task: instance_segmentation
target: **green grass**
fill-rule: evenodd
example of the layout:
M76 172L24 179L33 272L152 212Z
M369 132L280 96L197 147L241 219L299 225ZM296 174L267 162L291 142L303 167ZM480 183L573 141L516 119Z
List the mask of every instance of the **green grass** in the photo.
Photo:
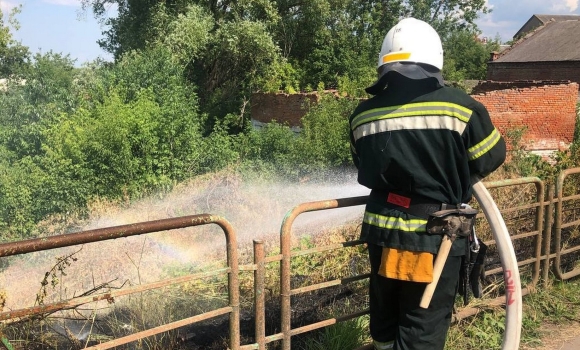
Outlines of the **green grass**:
M553 286L534 292L523 297L523 312L522 329L520 345L529 348L543 349L543 338L552 336L543 330L545 325L559 325L563 327L576 321L580 321L580 282L576 280L564 282L555 282ZM477 350L484 349L488 350L501 349L505 324L505 311L501 308L485 309L477 315L456 322L450 327L445 350ZM368 333L368 315L362 317L333 325L312 333L312 337L305 340L301 350L351 350L366 344L370 341Z
M305 344L302 350L350 350L355 349L363 345L369 341L368 330L368 316L365 316L339 323L326 327L315 336L305 341Z

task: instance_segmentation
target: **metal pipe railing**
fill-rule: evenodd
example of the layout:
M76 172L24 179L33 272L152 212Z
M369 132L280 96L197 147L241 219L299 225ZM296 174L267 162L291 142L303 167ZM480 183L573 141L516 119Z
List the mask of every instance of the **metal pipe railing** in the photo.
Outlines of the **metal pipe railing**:
M163 231L203 225L212 223L220 226L226 237L227 263L227 269L220 269L210 272L186 276L112 291L107 293L69 299L54 303L0 313L0 320L8 320L73 308L80 305L101 300L114 300L116 296L126 295L210 276L228 273L228 283L229 306L133 334L91 347L90 349L106 349L121 345L197 322L229 313L229 324L230 334L229 345L231 350L237 350L240 346L239 273L237 243L237 239L235 231L229 222L222 217L208 214L200 214L111 227L96 229L73 233L0 244L0 257L14 256L23 254L103 241Z
M580 197L575 195L564 197L563 190L564 192L564 182L568 176L580 173L580 168L574 168L562 171L557 178L556 187L556 192L557 198L555 202L555 223L553 235L554 235L554 242L556 250L556 257L553 265L555 274L558 279L565 280L580 275L580 268L575 268L568 272L564 273L561 266L561 260L562 256L577 251L575 248L567 249L562 249L562 228L580 225L580 219L563 224L563 205L565 201L577 199Z
M254 264L240 267L238 263L237 241L235 231L228 221L218 216L204 214L91 230L63 235L0 244L0 258L33 252L114 239L149 233L215 223L225 232L227 248L227 267L210 271L115 290L100 294L80 297L22 309L0 312L0 321L5 323L34 315L69 309L88 303L104 300L113 300L117 297L177 284L216 275L228 274L228 285L229 305L206 313L163 325L95 346L91 349L104 349L124 344L149 336L222 315L229 315L229 348L233 350L242 349L265 349L269 343L281 341L283 350L291 349L291 337L367 314L369 310L360 310L347 315L327 319L292 329L291 309L291 297L304 293L367 279L369 275L364 273L353 276L326 281L298 288L291 289L291 262L293 258L356 246L363 243L358 241L343 242L292 252L292 226L298 216L307 212L362 205L366 203L367 196L354 197L304 203L293 208L286 215L280 228L280 254L265 257L263 241L254 240ZM563 171L555 185L546 187L543 181L534 177L496 181L484 183L490 189L514 186L535 185L535 198L533 202L501 209L502 214L535 208L533 229L527 232L520 232L509 237L513 241L534 238L533 255L519 258L518 267L532 266L531 281L522 289L522 295L529 293L529 289L536 286L540 278L547 284L551 265L557 278L564 280L580 274L580 267L564 273L562 266L562 256L579 252L580 246L562 247L562 231L568 228L580 226L580 219L563 223L564 203L580 199L580 194L564 195L564 181L571 175L580 173L580 167ZM240 345L240 307L239 270L253 271L254 287L255 343ZM280 263L280 292L281 328L279 333L266 335L265 268L270 263ZM455 316L454 321L477 314L481 308L468 307L460 310ZM483 305L502 305L503 297L486 300ZM488 268L486 275L500 273L502 268ZM488 244L496 244L491 239Z

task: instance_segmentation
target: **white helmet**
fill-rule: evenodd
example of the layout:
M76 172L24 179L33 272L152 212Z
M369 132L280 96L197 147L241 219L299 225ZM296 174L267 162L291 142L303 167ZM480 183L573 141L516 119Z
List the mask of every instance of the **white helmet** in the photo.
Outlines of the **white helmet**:
M379 78L373 85L365 89L369 93L375 95L381 92L386 86L389 73L394 71L411 79L416 79L435 78L440 86L444 86L444 81L442 77L441 72L443 65L443 51L440 38L436 31L426 22L412 18L407 18L402 20L392 28L388 32L383 41L377 67Z
M378 61L378 67L391 62L409 62L427 64L441 70L443 66L443 51L441 41L437 32L426 22L413 18L405 18L389 30L383 41L381 50Z

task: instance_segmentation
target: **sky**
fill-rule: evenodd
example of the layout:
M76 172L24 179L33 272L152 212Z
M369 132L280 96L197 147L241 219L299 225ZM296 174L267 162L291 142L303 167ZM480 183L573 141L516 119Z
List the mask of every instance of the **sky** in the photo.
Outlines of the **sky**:
M20 30L12 31L14 39L29 47L30 51L34 53L40 52L45 53L51 51L68 55L76 61L75 65L80 66L84 63L92 61L99 57L112 62L112 55L101 49L97 41L103 37L102 33L105 29L94 16L90 10L82 11L80 0L0 0L0 8L4 15L4 20L7 20L8 11L18 5L22 5L21 12L15 17L20 24ZM109 11L109 16L116 16L116 9L112 8Z
M0 0L0 7L5 15L14 6L22 5L22 12L16 17L21 26L20 30L13 32L15 39L28 46L33 53L51 51L58 53L69 54L71 58L76 60L77 67L100 57L106 60L112 60L112 56L101 49L96 41L103 37L103 28L90 11L83 13L80 4L80 0ZM482 15L476 22L485 37L493 38L500 37L502 43L511 40L513 36L526 22L534 14L580 15L579 0L486 0L488 8L492 10L491 14ZM109 16L116 16L116 9L112 7L109 11Z

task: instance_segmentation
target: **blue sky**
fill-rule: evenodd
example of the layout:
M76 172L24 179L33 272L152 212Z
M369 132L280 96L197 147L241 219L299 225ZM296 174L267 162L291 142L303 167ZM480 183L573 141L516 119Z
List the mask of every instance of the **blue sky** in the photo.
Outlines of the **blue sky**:
M96 41L101 38L103 29L89 10L83 15L80 5L80 0L0 0L0 7L5 14L11 8L17 5L22 4L22 11L17 18L21 25L20 30L14 33L14 37L30 48L32 52L44 52L51 51L68 54L77 61L77 65L93 60L99 56L107 60L112 60L111 55L101 50ZM476 22L485 36L493 38L498 34L503 42L510 40L513 36L533 14L576 14L580 15L579 0L487 0L487 4L492 10L491 14L484 15ZM115 16L117 11L113 8L109 11L110 16Z
M102 33L104 29L89 10L85 12L81 9L80 0L0 0L0 7L5 15L15 6L22 5L21 12L16 18L20 24L20 30L13 32L14 38L29 48L33 52L47 52L51 50L58 53L69 54L71 58L76 59L76 65L79 66L83 63L91 61L99 57L112 61L112 56L101 49L96 41L103 37ZM115 9L110 9L110 14L113 16L117 15Z
M483 15L476 21L484 36L494 38L499 34L503 43L504 42L511 40L514 34L535 14L570 15L580 15L579 0L486 0L487 6L493 11L489 14Z

